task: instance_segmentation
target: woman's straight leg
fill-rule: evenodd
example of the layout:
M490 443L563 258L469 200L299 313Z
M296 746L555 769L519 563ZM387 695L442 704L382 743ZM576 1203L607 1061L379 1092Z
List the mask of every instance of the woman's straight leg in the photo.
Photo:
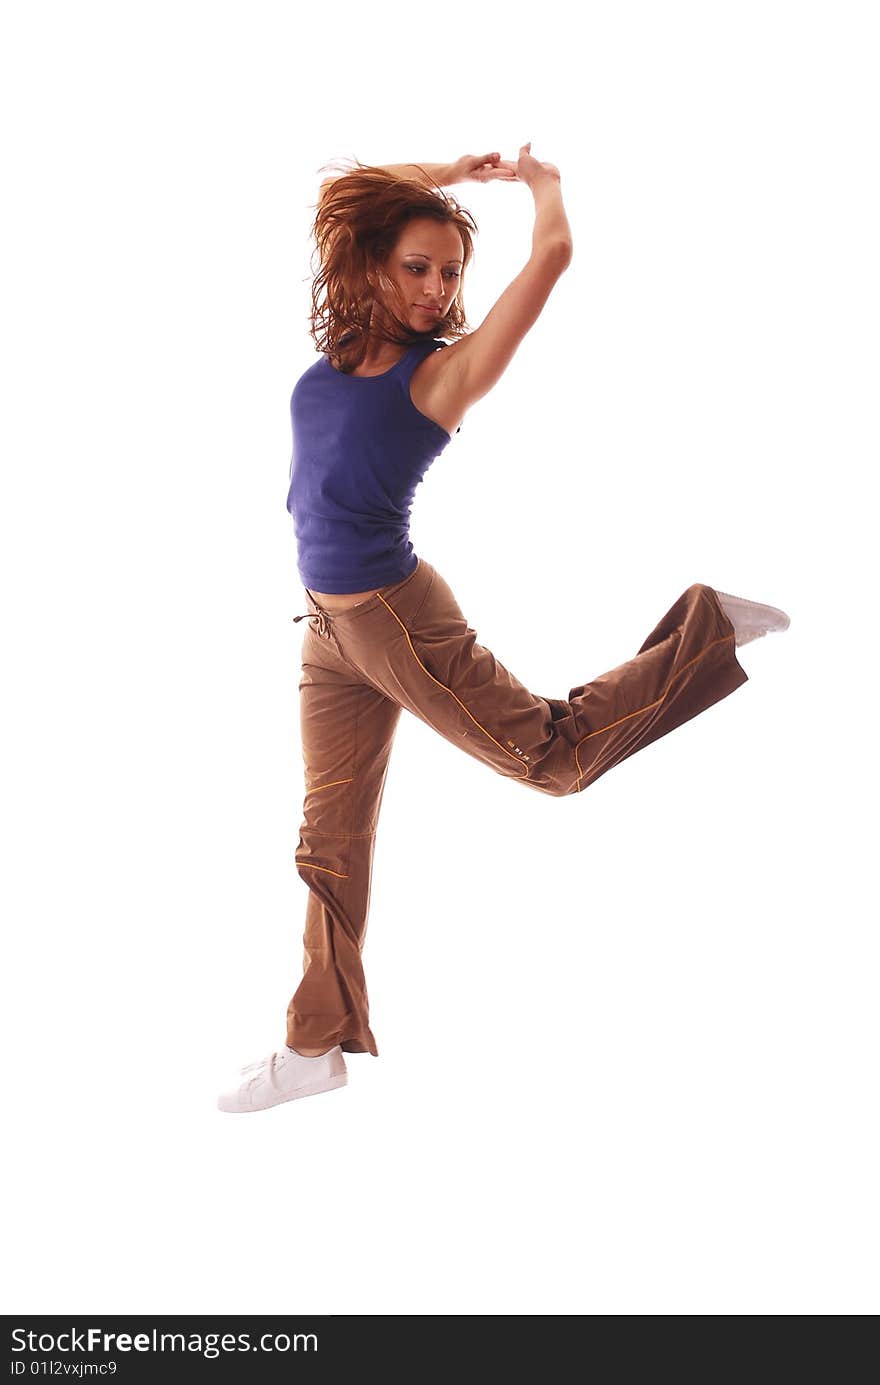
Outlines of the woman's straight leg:
M339 1044L344 1051L379 1053L369 1022L368 996L362 961L370 900L374 844L390 753L401 709L351 668L340 656L323 622L305 632L300 690L300 716L306 792L296 860L297 870L309 889L304 936L304 974L287 1010L287 1044L305 1056L315 1056Z

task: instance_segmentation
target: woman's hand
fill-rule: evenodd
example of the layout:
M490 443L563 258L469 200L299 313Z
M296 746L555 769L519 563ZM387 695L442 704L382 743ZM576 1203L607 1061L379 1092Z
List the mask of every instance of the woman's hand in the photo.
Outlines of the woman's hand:
M554 165L536 160L530 153L531 141L520 148L519 158L515 168L517 177L531 187L536 178L549 175L557 181L561 181L559 169Z
M496 180L517 181L517 165L510 160L502 160L498 151L478 156L464 155L452 164L450 172L450 184L469 181L484 182Z

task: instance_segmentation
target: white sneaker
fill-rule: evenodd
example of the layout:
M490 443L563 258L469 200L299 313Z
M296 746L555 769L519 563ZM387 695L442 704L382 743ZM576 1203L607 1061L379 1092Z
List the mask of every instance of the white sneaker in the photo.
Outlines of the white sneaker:
M219 1110L231 1112L247 1112L265 1109L286 1101L334 1089L347 1084L347 1071L341 1047L337 1045L326 1053L315 1058L301 1055L285 1045L281 1051L274 1052L268 1057L241 1069L238 1082L220 1095L217 1103Z
M785 612L772 606L755 602L717 591L715 593L723 610L733 624L735 632L735 646L741 646L770 632L782 632L790 626L790 618Z

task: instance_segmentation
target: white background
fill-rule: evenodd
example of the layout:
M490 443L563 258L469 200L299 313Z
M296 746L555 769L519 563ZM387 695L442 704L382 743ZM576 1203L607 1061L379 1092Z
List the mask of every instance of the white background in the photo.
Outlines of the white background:
M876 584L875 579L878 348L877 52L869 3L612 3L566 7L172 3L21 5L4 9L0 94L4 124L3 328L4 988L8 1312L404 1314L863 1314L877 1312ZM416 494L413 546L445 575L482 643L536 692L556 698L630 657L680 593L696 580L787 609L791 628L741 650L749 683L576 796L556 801L514 787L403 714L383 804L365 959L378 1057L351 1055L348 1088L246 1118L216 1111L216 1093L236 1070L283 1043L286 1005L300 979L307 888L293 866L303 792L297 697L304 604L287 501L292 384L316 357L308 332L311 221L323 164L353 155L363 162L443 161L496 149L509 159L531 138L534 155L560 167L575 257L499 385L479 403ZM462 293L473 328L529 257L534 202L524 184L450 188L478 221L477 253Z

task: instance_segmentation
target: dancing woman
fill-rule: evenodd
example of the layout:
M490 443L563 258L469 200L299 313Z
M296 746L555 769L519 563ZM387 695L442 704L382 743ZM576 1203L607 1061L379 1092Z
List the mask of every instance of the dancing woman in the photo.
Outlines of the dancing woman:
M713 705L748 681L734 648L790 623L785 612L695 584L681 594L630 660L558 700L534 695L480 643L442 575L413 549L408 533L412 498L427 469L449 444L469 409L497 384L572 258L572 242L557 167L534 159L526 143L514 164L493 153L442 165L357 166L322 183L313 230L321 266L312 286L311 333L321 357L297 380L291 399L293 450L287 507L293 518L307 609L299 692L306 795L295 864L309 890L304 933L304 975L288 1006L286 1041L280 1050L242 1070L217 1103L225 1111L255 1111L346 1084L345 1052L379 1054L370 1023L362 957L369 907L374 843L394 733L403 707L498 774L551 797L579 794L609 769ZM469 331L461 292L477 225L443 187L467 181L520 181L534 194L535 217L531 255L477 329Z

